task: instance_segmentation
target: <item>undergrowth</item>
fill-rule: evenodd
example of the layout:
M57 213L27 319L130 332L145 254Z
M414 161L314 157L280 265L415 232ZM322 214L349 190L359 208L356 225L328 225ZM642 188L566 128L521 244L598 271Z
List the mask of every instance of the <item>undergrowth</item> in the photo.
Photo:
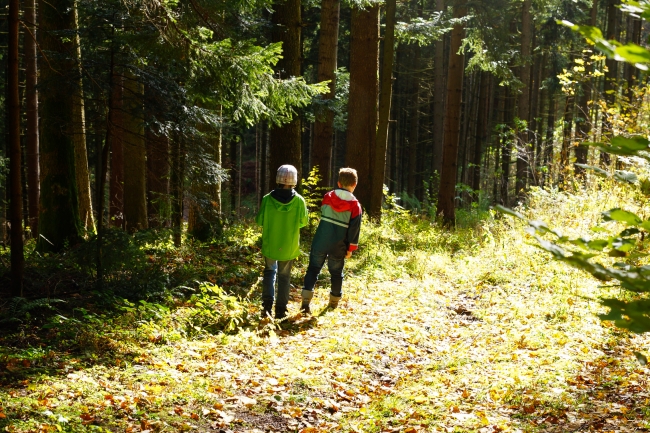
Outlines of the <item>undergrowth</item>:
M92 264L77 260L92 250L92 242L60 254L41 257L31 252L29 266L34 270L27 298L3 306L4 329L0 338L0 415L0 426L18 432L37 431L45 425L69 431L89 431L96 428L169 431L238 425L238 430L274 424L288 430L320 425L316 431L418 431L422 430L475 431L488 426L497 432L567 421L594 406L593 398L579 387L602 382L603 399L628 383L606 379L602 372L641 374L630 348L641 352L646 341L603 325L596 317L601 308L595 300L609 291L584 274L553 261L536 246L521 223L491 211L461 214L461 224L450 232L426 216L415 216L389 201L380 224L363 220L360 248L346 264L343 302L337 311L325 309L329 280L326 270L318 281L312 317L300 317L297 302L290 302L290 321L277 325L260 323L261 231L248 220L227 223L222 239L208 244L187 240L182 248L174 249L166 232L148 232L132 237L112 232L115 257L107 253L105 291L95 292ZM617 201L633 201L632 191L606 182L572 191L532 190L529 205L519 211L579 236L597 221L600 213ZM293 301L297 301L308 259L309 227L292 274ZM612 357L626 357L621 363L611 364ZM52 406L55 394L64 404ZM599 378L586 379L592 370Z

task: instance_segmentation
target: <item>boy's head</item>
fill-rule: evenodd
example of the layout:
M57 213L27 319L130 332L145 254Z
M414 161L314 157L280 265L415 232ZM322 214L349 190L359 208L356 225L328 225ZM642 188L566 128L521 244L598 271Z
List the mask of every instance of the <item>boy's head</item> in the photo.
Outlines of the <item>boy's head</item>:
M294 166L290 165L283 165L278 168L276 176L276 182L280 188L294 188L297 184L298 174L297 170Z
M357 172L354 168L344 167L339 170L338 179L338 185L342 188L348 190L352 192L356 186L358 181L358 177Z

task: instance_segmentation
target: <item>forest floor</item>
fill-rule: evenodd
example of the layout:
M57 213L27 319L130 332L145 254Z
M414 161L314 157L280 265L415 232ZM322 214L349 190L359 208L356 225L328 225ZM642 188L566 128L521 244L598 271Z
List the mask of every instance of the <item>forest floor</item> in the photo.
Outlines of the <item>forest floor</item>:
M5 337L0 343L0 427L9 432L102 431L129 432L188 431L243 432L482 432L619 432L650 431L648 369L641 354L648 349L648 338L627 333L596 317L602 310L596 299L608 291L586 275L556 263L533 245L520 226L511 221L491 221L462 235L472 237L459 248L451 237L431 248L389 248L402 242L414 244L408 236L423 236L421 231L384 233L387 249L379 248L350 260L341 306L333 311L325 308L328 294L326 274L317 288L311 316L299 315L299 285L304 266L296 266L289 321L279 325L257 321L259 304L208 290L199 303L180 302L169 310L154 304L126 305L118 317L91 316L75 325L74 345L56 333ZM179 332L189 313L195 318L213 297L233 311L226 333ZM570 215L585 198L556 197L537 208L537 212L553 212L560 202ZM259 297L259 277L247 287L250 299ZM590 222L574 222L570 230L582 231ZM378 239L375 232L366 232L367 239ZM610 204L603 194L601 206Z

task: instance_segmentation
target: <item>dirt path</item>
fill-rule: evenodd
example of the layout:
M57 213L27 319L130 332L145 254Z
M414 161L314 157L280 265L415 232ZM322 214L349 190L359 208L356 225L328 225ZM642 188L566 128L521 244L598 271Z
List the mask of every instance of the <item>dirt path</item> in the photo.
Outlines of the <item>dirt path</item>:
M140 325L138 341L147 341L129 358L115 341L114 356L92 363L92 358L60 360L55 353L50 361L58 373L33 374L0 392L1 419L12 432L80 431L153 432L157 431L280 432L393 432L456 431L496 432L519 431L647 431L648 425L647 369L638 363L632 352L647 347L647 340L614 332L594 315L598 305L584 297L593 297L596 285L573 272L537 274L533 266L525 270L512 267L512 258L495 256L490 273L481 270L479 258L452 259L442 256L423 257L428 277L423 281L407 278L368 284L368 276L348 279L341 307L334 311L324 310L328 290L317 288L311 317L296 316L280 328L270 326L191 341L147 324ZM572 279L575 290L555 290L557 278ZM291 311L298 311L298 292L294 290ZM34 368L15 361L13 369Z

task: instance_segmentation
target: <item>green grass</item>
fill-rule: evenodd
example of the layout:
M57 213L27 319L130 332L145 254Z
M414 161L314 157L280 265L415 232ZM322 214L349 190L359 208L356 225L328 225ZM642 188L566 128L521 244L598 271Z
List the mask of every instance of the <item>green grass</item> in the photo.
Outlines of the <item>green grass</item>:
M226 226L223 239L213 244L189 243L175 250L164 233L142 235L139 240L120 240L130 255L110 269L106 294L93 293L90 285L64 304L34 306L0 340L0 428L15 432L59 431L171 431L219 429L320 432L443 431L562 431L563 426L591 425L614 407L626 412L615 421L628 428L648 426L649 416L633 396L646 386L647 367L639 365L633 353L645 351L649 339L619 330L595 316L602 310L597 297L613 293L586 275L551 260L523 229L523 224L491 211L450 232L431 220L391 209L379 225L364 221L360 249L347 264L341 308L327 311L328 278L319 280L313 304L314 317L298 316L299 291L307 262L306 253L298 260L292 274L291 320L280 326L259 323L261 262L258 229L248 220ZM603 185L574 193L534 190L525 215L547 221L573 235L583 235L598 221L600 212L620 202L633 202L630 190ZM50 256L32 265L56 276L71 275L70 258ZM139 271L162 277L164 290L145 282Z

